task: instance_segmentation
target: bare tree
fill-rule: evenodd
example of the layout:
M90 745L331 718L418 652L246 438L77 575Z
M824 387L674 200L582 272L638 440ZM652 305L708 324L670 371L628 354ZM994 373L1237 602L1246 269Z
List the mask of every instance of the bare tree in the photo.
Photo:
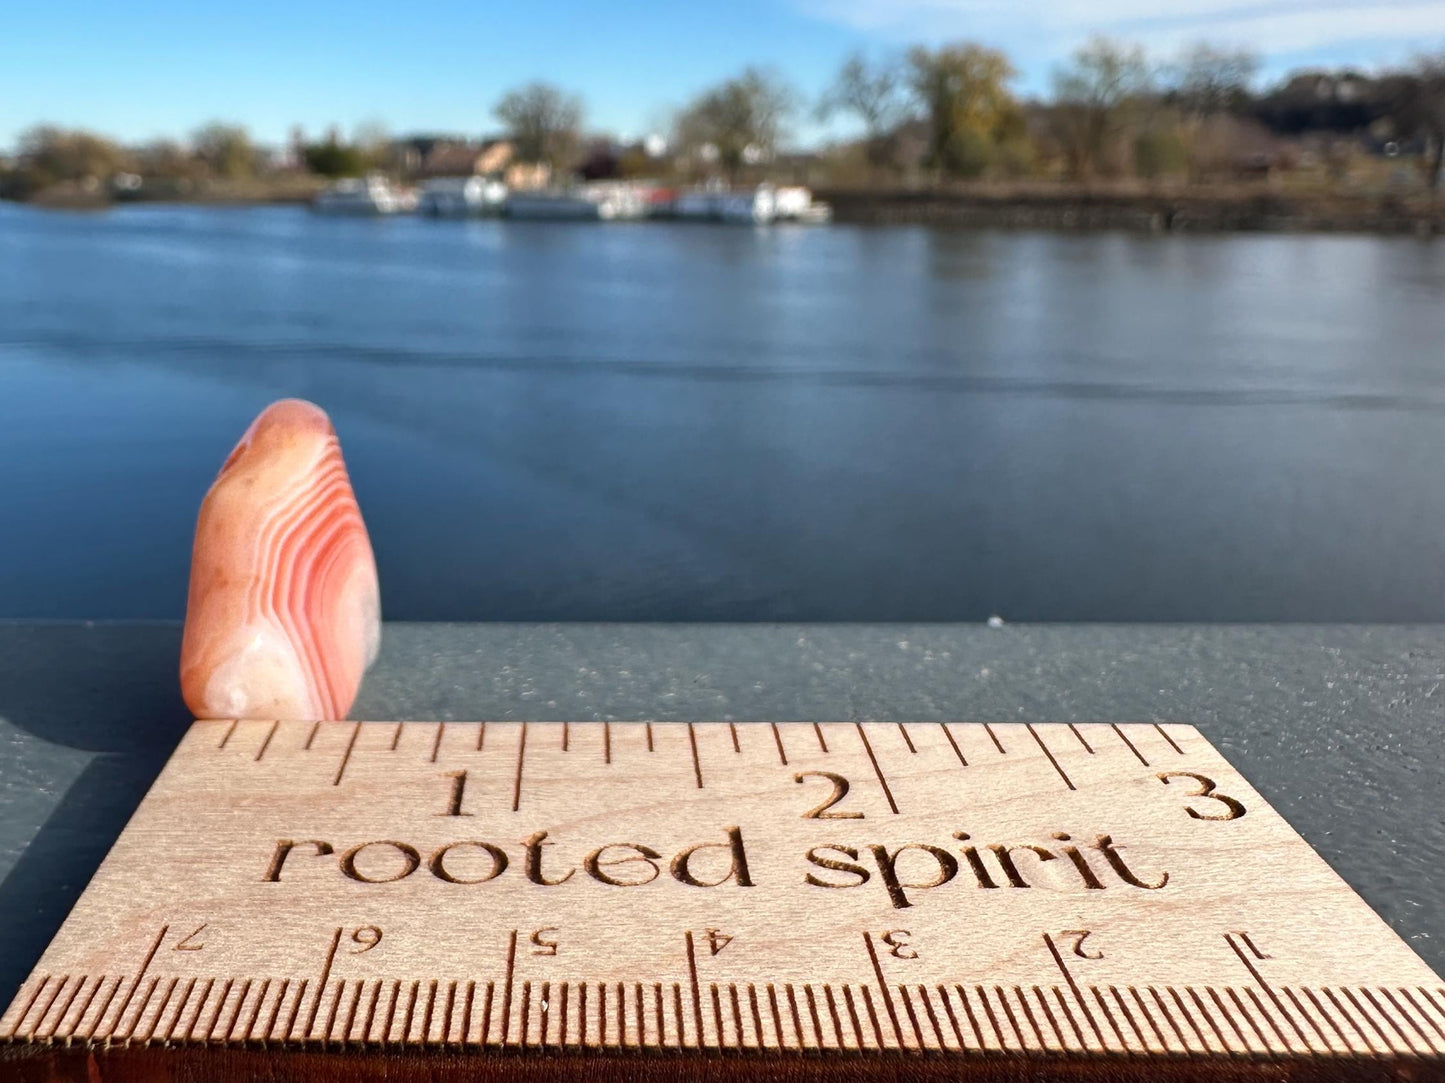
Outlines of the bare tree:
M504 124L515 147L518 159L525 162L544 163L553 168L561 168L572 164L580 146L584 110L581 98L544 82L535 82L508 92L493 109L496 117Z
M1234 49L1200 41L1184 50L1174 64L1166 67L1165 76L1170 94L1185 111L1196 116L1209 116L1238 109L1249 101L1260 64L1257 54L1245 49Z
M705 91L677 118L677 143L701 151L708 148L729 178L736 179L743 166L760 163L773 157L786 133L788 123L797 108L797 94L778 75L752 66L740 75Z
M1422 139L1425 145L1424 160L1428 187L1432 193L1438 191L1445 162L1445 50L1438 53L1418 56L1408 70L1393 80L1394 115L1402 134Z
M1151 144L1158 148L1172 140L1182 146L1191 178L1196 180L1211 170L1242 158L1239 144L1245 132L1238 118L1253 99L1253 82L1259 69L1259 58L1251 51L1198 42L1184 49L1175 60L1160 71L1164 84L1163 101L1177 112L1172 132L1156 126L1154 131L1141 134L1137 147Z
M1125 134L1151 87L1150 71L1142 47L1121 44L1105 38L1095 38L1075 53L1070 64L1054 72L1054 127L1074 176L1089 176L1100 169L1113 142Z
M886 165L890 156L889 141L894 129L905 119L909 111L903 70L897 62L885 60L872 64L862 52L852 55L845 61L833 83L820 100L815 111L818 118L825 121L840 113L854 117L863 124L867 158L870 165L880 167Z

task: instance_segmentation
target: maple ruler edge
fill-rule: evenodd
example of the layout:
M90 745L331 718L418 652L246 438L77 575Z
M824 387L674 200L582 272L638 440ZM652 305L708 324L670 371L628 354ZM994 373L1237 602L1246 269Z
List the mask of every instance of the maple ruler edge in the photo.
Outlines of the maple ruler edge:
M1192 726L1145 724L329 723L220 721L195 723L0 1022L11 1056L65 1048L175 1047L659 1052L720 1050L807 1053L1066 1056L1105 1064L1141 1056L1410 1062L1429 1071L1445 1057L1445 986Z

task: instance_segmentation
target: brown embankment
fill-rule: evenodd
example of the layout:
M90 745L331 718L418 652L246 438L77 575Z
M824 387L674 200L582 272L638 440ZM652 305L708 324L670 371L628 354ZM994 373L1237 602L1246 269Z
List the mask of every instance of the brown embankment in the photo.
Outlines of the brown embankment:
M247 205L309 202L325 185L325 180L308 176L287 176L276 178L232 181L214 180L197 183L154 181L134 192L114 192L103 186L63 182L46 187L30 195L27 201L40 206L70 210L97 210L123 203L151 202L220 205Z
M1146 231L1311 231L1430 235L1445 234L1445 198L1433 199L1425 193L1369 193L1293 192L1259 186L1178 188L1174 189L1068 187L1041 185L988 186L935 189L820 189L816 196L832 204L836 222L891 224L908 223L978 228L1058 229L1069 230L1114 229Z

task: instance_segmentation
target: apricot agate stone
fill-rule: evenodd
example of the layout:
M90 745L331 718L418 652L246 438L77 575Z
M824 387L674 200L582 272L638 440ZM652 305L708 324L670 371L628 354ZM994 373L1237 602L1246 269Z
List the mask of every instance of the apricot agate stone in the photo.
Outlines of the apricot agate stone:
M231 453L201 505L195 539L181 657L181 687L186 704L197 718L340 719L350 710L366 667L375 659L380 639L379 587L373 553L330 419L319 407L298 399L274 402L258 416Z

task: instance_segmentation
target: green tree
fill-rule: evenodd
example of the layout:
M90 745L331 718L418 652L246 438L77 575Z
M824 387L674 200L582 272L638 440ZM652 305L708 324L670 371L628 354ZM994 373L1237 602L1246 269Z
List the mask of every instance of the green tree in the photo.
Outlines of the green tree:
M190 139L197 157L205 163L214 176L232 180L250 177L256 172L257 154L245 127L216 121L197 129Z
M1053 125L1072 175L1087 177L1103 170L1110 150L1130 130L1151 87L1150 71L1142 48L1096 37L1076 52L1069 64L1055 71Z
M994 160L1001 145L1022 137L1024 117L1008 85L1017 74L1004 53L972 43L960 43L933 50L917 46L908 53L909 81L916 97L926 113L929 131L928 161L945 175L969 177L981 175Z
M859 51L845 61L833 83L820 99L816 109L818 119L826 121L841 113L855 118L863 124L865 153L869 164L876 168L890 164L892 133L909 113L904 72L898 63L886 60L871 62Z
M359 124L353 131L351 144L363 158L369 168L378 169L388 169L392 164L392 140L389 132L384 123L378 120L372 119Z
M762 69L750 67L739 76L704 91L677 119L677 144L705 152L708 147L729 179L736 179L744 166L766 161L774 156L787 131L787 126L797 107L797 94L778 76Z
M326 142L308 145L303 153L308 170L318 175L331 178L360 176L368 167L367 159L359 148L331 140Z
M574 162L580 147L584 108L580 98L545 82L534 82L505 94L495 107L494 114L505 126L520 161L546 164L554 169L568 167Z

